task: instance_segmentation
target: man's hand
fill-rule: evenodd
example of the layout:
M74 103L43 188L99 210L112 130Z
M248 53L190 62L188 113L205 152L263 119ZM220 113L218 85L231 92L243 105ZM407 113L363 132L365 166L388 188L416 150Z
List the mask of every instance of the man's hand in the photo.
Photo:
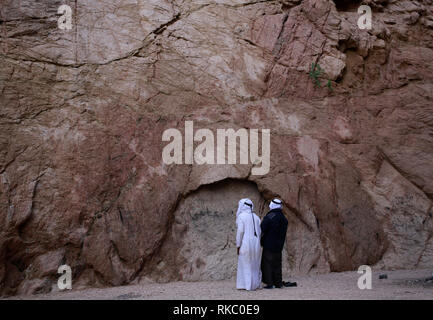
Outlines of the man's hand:
M238 247L237 250L237 255L239 255L240 251L240 247Z

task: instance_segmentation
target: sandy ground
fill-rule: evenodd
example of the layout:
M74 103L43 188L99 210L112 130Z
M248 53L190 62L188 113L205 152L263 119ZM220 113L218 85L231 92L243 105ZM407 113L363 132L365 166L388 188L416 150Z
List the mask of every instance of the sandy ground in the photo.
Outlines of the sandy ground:
M65 292L57 292L28 296L16 296L8 299L64 299L71 300L80 299L91 300L99 299L110 300L183 299L187 300L204 299L212 299L222 300L226 299L241 300L258 299L256 300L273 299L283 300L290 299L415 299L433 299L433 282L424 282L425 279L432 276L432 270L400 270L396 271L373 271L371 290L360 290L357 285L360 274L353 272L334 273L321 275L299 276L287 280L298 282L298 287L294 288L274 289L270 290L262 289L250 292L242 290L236 290L234 280L206 282L175 282L163 284L152 283L99 289L93 289L73 290ZM379 274L387 274L388 279L379 279Z

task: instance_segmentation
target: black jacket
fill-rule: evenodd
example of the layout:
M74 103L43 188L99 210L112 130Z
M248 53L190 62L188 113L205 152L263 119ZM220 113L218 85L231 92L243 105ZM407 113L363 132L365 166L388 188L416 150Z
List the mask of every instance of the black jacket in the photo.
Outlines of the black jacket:
M286 236L288 222L280 209L274 209L269 212L263 219L261 223L261 244L263 247L265 249L272 252L281 252L283 248Z

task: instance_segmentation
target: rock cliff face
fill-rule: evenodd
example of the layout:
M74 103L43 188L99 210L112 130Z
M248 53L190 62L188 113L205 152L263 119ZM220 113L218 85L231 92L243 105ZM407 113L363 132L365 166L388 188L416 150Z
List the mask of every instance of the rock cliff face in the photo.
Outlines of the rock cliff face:
M296 274L352 270L363 264L389 269L433 266L433 0L406 1L386 0L354 1L308 0L255 1L247 0L117 0L111 1L1 0L0 9L0 289L2 295L56 291L57 269L62 263L72 266L74 287L124 284L148 278L159 281L225 279L235 275L235 215L238 200L246 195L254 201L258 215L264 216L270 198L281 197L289 223L284 261L285 273ZM169 128L183 129L185 121L193 121L195 128L271 129L271 166L268 175L251 175L251 165L164 165L162 133ZM373 29L359 30L357 8L364 3L373 9ZM64 3L72 7L72 30L59 30L57 9ZM314 84L309 74L312 62L323 68L320 87Z

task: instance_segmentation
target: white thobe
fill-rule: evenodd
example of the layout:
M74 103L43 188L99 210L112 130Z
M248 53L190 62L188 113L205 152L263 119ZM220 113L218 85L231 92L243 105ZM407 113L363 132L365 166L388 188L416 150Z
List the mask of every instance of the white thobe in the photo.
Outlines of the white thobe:
M236 242L238 249L240 246L240 252L238 258L237 281L237 289L256 290L260 285L262 276L260 267L261 261L261 254L260 237L261 233L260 228L260 219L253 213L242 212L238 217L236 222L237 224L237 231ZM254 234L253 218L255 223L256 237Z

